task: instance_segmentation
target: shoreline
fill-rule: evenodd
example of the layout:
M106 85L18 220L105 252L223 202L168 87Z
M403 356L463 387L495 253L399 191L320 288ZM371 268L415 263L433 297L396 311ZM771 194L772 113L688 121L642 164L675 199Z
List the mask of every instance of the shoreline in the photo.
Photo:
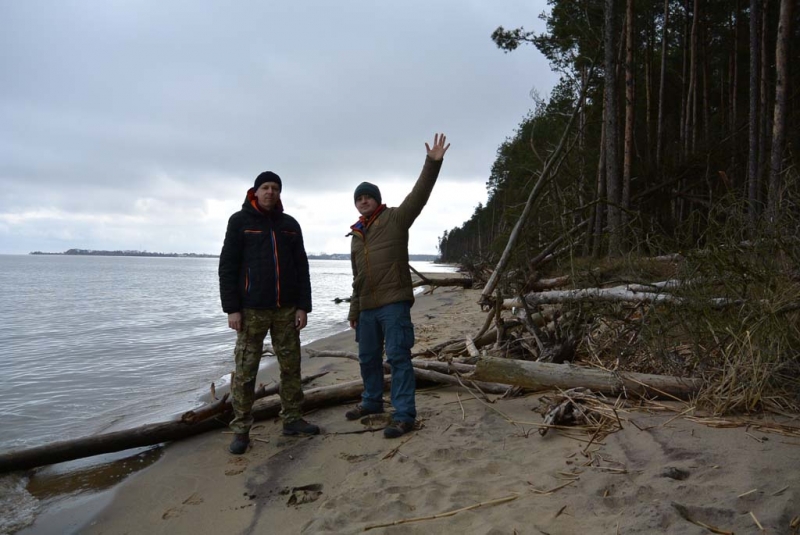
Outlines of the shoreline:
M490 395L488 401L459 387L418 388L417 393L419 429L398 440L383 439L379 424L346 421L343 414L352 404L322 408L307 414L307 419L321 426L324 434L313 437L282 437L278 418L255 423L251 450L239 458L226 452L231 436L221 429L167 445L159 461L115 486L107 504L98 511L84 511L83 522L73 532L96 534L139 533L359 533L364 532L426 534L471 533L493 535L504 533L705 533L680 514L721 529L745 533L757 531L754 517L770 532L788 532L793 517L800 514L800 440L746 427L716 428L679 417L684 406L664 402L665 411L619 409L623 429L589 445L591 437L576 430L539 435L539 407L547 392L504 399ZM440 287L433 295L419 297L412 311L418 349L477 332L485 317L476 304L479 291ZM316 387L360 378L357 362L339 358L303 358L303 374L330 372L310 385ZM306 348L355 351L356 344L351 330L309 344Z

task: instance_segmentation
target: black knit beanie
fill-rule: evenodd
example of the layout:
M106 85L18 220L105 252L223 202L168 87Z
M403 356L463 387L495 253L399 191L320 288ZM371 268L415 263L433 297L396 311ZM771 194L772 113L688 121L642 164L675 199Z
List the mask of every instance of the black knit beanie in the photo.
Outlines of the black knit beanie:
M378 204L381 204L381 194L379 188L375 185L367 182L363 182L356 187L354 194L354 203L360 195L367 195L375 199Z
M255 180L254 185L254 189L257 190L263 184L267 182L273 182L278 184L279 191L282 191L282 183L281 179L278 175L270 171L266 171L259 174Z

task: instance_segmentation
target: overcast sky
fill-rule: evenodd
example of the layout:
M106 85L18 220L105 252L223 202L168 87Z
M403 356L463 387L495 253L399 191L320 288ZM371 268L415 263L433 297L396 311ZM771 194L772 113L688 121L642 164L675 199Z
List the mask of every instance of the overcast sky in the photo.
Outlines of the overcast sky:
M61 252L69 248L146 250L219 254L228 217L239 208L257 173L271 169L283 178L283 206L301 223L308 253L348 253L348 228L358 217L351 192L364 179L378 185L388 206L399 205L416 180L435 132L445 132L451 145L431 199L411 231L410 252L434 254L443 231L463 223L487 196L485 186L498 146L512 134L533 105L531 90L547 96L557 80L543 56L530 46L505 55L489 38L498 25L542 31L546 0L304 1L285 2L168 0L0 0L0 254L23 254L34 250Z

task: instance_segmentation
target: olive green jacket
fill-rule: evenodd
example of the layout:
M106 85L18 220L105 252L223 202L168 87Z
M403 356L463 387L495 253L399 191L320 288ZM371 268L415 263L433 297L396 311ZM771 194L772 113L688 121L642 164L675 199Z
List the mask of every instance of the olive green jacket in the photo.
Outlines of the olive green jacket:
M361 310L367 310L402 301L414 301L412 283L409 266L408 253L409 230L427 202L437 179L443 160L434 161L427 156L422 171L412 190L399 207L383 208L379 213L367 222L362 219L352 227L351 256L353 275L353 291L348 319L352 321L358 319Z

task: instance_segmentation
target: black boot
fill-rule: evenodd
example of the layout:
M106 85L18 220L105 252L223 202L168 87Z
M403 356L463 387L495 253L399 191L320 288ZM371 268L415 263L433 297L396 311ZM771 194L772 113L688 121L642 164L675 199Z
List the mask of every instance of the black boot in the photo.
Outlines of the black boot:
M392 420L391 424L384 428L384 438L397 438L413 430L414 426L414 422L405 422L396 420Z
M240 455L246 452L250 441L248 432L243 434L235 433L234 438L229 447L229 452L235 455Z
M316 435L320 433L320 428L316 425L310 423L301 418L291 422L283 424L283 435Z

